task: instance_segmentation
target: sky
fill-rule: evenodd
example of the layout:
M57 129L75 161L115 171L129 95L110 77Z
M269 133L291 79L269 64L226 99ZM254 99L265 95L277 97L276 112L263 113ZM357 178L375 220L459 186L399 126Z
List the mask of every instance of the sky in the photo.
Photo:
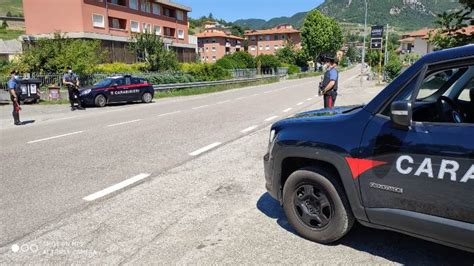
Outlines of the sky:
M202 16L208 16L211 12L216 19L223 19L227 21L232 22L238 19L258 18L267 20L276 17L287 16L291 16L299 12L308 11L320 5L324 0L172 0L173 2L185 5L190 7L194 10L189 14L193 18L198 18Z

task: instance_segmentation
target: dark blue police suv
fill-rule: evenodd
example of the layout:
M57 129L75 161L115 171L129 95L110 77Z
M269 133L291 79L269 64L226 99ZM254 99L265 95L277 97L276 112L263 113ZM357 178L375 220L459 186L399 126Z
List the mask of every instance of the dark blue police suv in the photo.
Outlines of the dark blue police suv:
M139 101L146 103L152 102L154 95L154 90L153 85L149 83L146 79L129 75L124 75L122 76L116 76L107 78L99 82L90 88L84 88L80 90L79 98L82 104L86 106L92 106L103 107L110 103L130 102Z
M289 222L303 237L322 243L332 243L343 237L351 228L355 221L370 227L396 231L469 251L474 252L474 44L462 47L434 52L423 57L399 76L368 104L363 106L318 110L302 113L274 124L271 129L268 152L264 157L266 187L270 194L282 204Z

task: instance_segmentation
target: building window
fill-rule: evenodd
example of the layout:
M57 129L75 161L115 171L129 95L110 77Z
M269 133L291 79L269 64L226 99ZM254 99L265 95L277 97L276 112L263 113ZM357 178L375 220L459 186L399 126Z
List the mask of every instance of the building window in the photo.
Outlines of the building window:
M254 36L252 36L251 39L251 41L256 41L256 37Z
M184 39L185 37L185 35L184 30L178 30L178 38L180 39Z
M263 45L259 45L259 50L263 50Z
M99 14L93 14L92 18L93 22L93 27L96 27L105 28L104 16Z
M160 7L157 3L153 3L152 6L152 10L153 14L158 15L160 14Z
M266 45L265 50L270 50L270 45Z
M151 5L150 0L142 0L141 3L141 11L151 13Z
M263 36L258 36L258 40L261 41L263 40Z
M126 1L124 0L108 0L109 3L116 5L126 6ZM103 2L102 0L101 2Z
M271 40L271 36L270 35L266 35L266 41L270 41Z
M285 35L281 35L281 39L284 40L286 39L286 36Z
M143 28L142 26L143 33L151 33L151 25L148 23L143 23Z
M131 21L130 24L131 33L132 32L136 32L134 33L140 32L140 26L139 22L135 21Z
M126 30L127 22L125 19L121 19L117 18L109 17L109 27L113 29L124 30Z
M184 19L184 12L180 10L178 10L177 9L176 14L177 19L183 21Z
M209 51L209 47L206 47L206 52L208 52Z
M215 43L216 41L216 39L214 37L212 40L212 43Z
M274 45L274 49L277 50L279 49L279 46L278 45Z
M157 35L161 35L161 27L159 26L155 26L155 34Z
M213 56L212 59L214 61L216 61L216 56Z
M129 0L129 6L131 9L138 10L138 0Z
M255 51L256 50L256 46L254 45L252 46L251 47L251 51Z
M279 39L278 35L274 35L274 40L278 40Z
M212 52L216 52L216 47L212 47Z

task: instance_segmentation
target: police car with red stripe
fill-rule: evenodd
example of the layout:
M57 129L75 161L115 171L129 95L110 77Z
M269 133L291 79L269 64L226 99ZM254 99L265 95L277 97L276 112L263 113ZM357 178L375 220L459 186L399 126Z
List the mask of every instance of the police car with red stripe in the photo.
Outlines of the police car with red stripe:
M370 227L395 231L469 251L474 253L474 44L462 47L434 52L424 56L400 75L367 105L309 111L275 123L271 128L268 151L264 158L266 187L270 194L282 204L289 223L305 238L322 243L332 243L342 238L351 228L355 221Z
M103 107L110 103L131 102L140 101L144 103L151 103L154 97L154 90L153 85L149 83L146 79L129 75L124 75L122 76L115 76L106 78L97 83L92 88L84 88L80 90L79 97L82 104L86 106L92 106Z

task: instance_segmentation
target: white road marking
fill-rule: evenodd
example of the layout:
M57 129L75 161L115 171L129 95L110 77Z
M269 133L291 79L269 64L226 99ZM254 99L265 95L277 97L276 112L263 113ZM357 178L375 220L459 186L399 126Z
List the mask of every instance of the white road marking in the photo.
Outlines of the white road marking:
M238 98L234 99L236 100L241 100L247 98L245 97L240 97Z
M254 125L254 126L249 127L241 131L241 133L246 133L251 131L257 128L259 126Z
M305 104L303 103L305 102L301 102L296 105L298 106Z
M225 101L221 101L216 104L222 104L230 102L230 100L223 100Z
M142 120L143 119L139 119L135 120L129 121L113 124L106 126L108 127L112 127L128 124L138 122Z
M271 121L278 118L278 116L274 116L270 117L264 120L267 122Z
M83 200L88 201L93 201L100 198L131 185L140 181L150 176L150 174L143 173L123 181L107 188L92 194L83 198Z
M29 144L45 141L59 138L69 136L83 133L85 131L76 131L78 132L74 132L60 135L47 138L40 139L32 141L26 142Z
M294 108L288 108L282 111L284 112L285 113L286 113L292 110Z
M175 112L171 112L158 115L158 117L168 116L171 115L179 113L181 113L181 111L173 111Z
M274 92L272 91L266 91L268 92L264 92L264 94L268 94Z
M309 101L313 100L313 98L308 98L307 101Z
M200 106L192 108L192 110L196 110L204 108L209 107L209 105L204 105Z
M258 92L257 94L253 94L252 96L259 96L260 94Z
M207 146L197 150L191 153L188 154L191 156L196 156L212 149L222 144L223 143L217 142L214 143Z
M70 116L72 117L67 117L54 119L46 120L44 120L50 122L53 121L58 121L72 119L77 118L77 116Z

